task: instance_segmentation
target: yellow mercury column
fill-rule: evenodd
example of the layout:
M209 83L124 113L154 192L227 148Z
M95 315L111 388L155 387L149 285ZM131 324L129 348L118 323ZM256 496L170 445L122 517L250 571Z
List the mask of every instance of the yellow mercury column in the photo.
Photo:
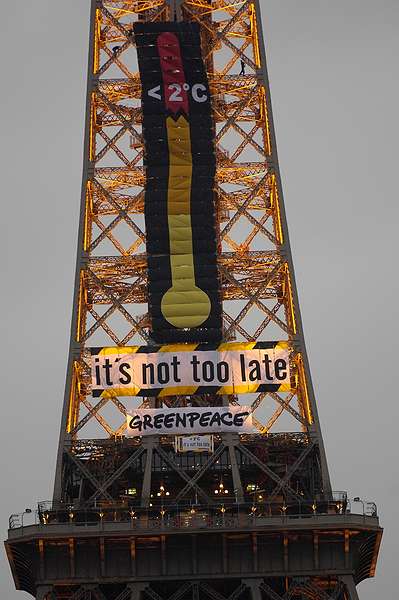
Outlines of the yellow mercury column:
M204 323L209 316L211 309L211 302L208 296L203 290L196 286L193 250L193 239L191 219L191 203L192 157L190 131L189 123L184 116L180 116L176 121L170 116L166 120L169 154L169 171L167 205L169 238L170 244L170 260L172 285L165 293L161 301L161 310L164 317L173 327L184 328L196 327Z

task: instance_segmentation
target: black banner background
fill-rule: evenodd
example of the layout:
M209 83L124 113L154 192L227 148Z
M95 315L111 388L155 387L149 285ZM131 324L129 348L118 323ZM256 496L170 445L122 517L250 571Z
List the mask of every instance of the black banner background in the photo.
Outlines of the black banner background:
M134 29L142 87L143 133L145 145L145 166L146 174L145 197L145 215L148 264L148 282L149 308L152 324L152 338L156 343L216 341L221 340L222 313L217 265L217 239L215 219L214 191L216 164L214 145L214 127L208 81L201 53L199 24L193 23L173 23L136 23ZM190 206L193 260L196 286L206 293L210 301L209 316L197 327L177 327L167 320L162 311L161 302L165 293L172 286L171 252L170 233L168 223L168 205L170 154L167 123L173 118L175 122L182 117L188 121L191 146L191 175ZM164 74L159 53L158 37L165 32L173 33L178 39L183 69L184 85L188 90L185 96L188 113L182 107L174 114L164 94ZM186 309L189 316L193 309L189 301L185 304L185 298L191 296L182 289L178 300L181 311ZM201 101L196 101L192 91L200 83ZM184 281L179 281L179 285L184 287Z

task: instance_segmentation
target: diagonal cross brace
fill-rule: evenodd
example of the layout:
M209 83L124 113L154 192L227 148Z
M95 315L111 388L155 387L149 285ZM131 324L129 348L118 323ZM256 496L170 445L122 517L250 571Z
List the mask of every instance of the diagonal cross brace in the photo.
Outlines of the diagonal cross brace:
M170 459L168 455L161 447L157 447L155 450L164 460L174 470L189 484L197 491L200 496L204 499L207 504L212 504L212 501L204 491L195 483L191 485L191 479L183 470L178 467L174 461Z
M292 598L295 595L299 593L306 594L306 596L313 599L317 596L317 600L338 600L339 597L343 589L343 584L339 581L331 595L327 593L322 589L311 579L308 579L304 581L299 583L294 581L284 596L288 600Z
M102 282L91 269L87 268L87 273L103 291L105 295L109 298L111 305L105 313L101 316L99 320L90 327L86 332L82 340L84 342L93 335L93 334L111 314L117 310L119 310L126 319L144 339L149 339L147 335L142 331L139 322L130 315L124 307L122 303L131 292L129 288L118 300L115 294L111 293L104 285Z
M130 600L132 597L132 590L128 587L127 587L113 600ZM104 600L107 600L105 596L104 595Z
M247 448L240 443L237 446L238 449L249 458L255 464L272 479L278 484L282 483L282 479L261 461ZM295 497L299 501L303 501L302 497L285 482L281 487L282 487Z
M163 600L163 598L156 592L150 587L146 587L144 591L144 594L149 597L153 600Z
M106 492L107 488L111 486L113 482L117 480L120 475L145 451L145 447L139 447L105 482L99 485L96 491L85 503L85 505L89 505L92 501L96 499L99 494L105 494L108 496L110 495Z
M179 599L195 585L191 582L187 582L180 587L170 596L169 595L168 600L181 600Z
M200 585L200 589L206 593L212 600L226 600L226 598L216 590L208 584L204 582L201 581L199 585Z
M78 459L73 453L66 449L64 450L69 457L75 464L82 473L92 484L95 488L99 489L101 488L101 484L92 474L86 467L81 460ZM113 500L110 494L109 494L104 490L103 495L109 500Z
M273 600L285 600L281 596L274 591L264 580L263 582L261 582L259 586L261 590L267 594L268 599Z
M110 398L103 397L95 406L92 406L88 413L80 420L72 431L71 430L72 435L76 435L77 432L83 427L84 427L91 418L95 417L96 413L107 403L109 402Z
M242 584L236 588L228 598L228 600L238 600L238 599L241 595L247 588L247 587L244 583L240 583Z
M227 599L215 589L205 582L201 581L199 585L200 589L204 591L212 600L237 600L241 594L245 591L247 586L243 582L229 595Z
M101 317L85 332L84 336L82 336L81 343L85 343L93 334L106 320L112 313L116 311L118 307L112 295L111 297L109 292L103 285L101 281L88 269L88 274L93 276L94 281L99 285L100 289L102 289L104 293L110 300L111 305ZM127 298L130 293L129 289L120 297L119 302L123 302Z
M99 189L106 198L111 205L118 211L118 216L121 216L126 222L133 230L138 238L145 242L145 235L132 219L130 217L128 213L128 209L122 208L108 191L96 180L93 181L97 189Z
M270 499L274 498L282 488L288 486L288 482L294 472L298 469L300 465L303 461L313 449L315 446L316 442L312 441L305 449L291 466L285 475L280 481L270 495Z
M249 207L251 202L263 188L267 186L269 178L270 178L268 173L263 176L249 192L247 198L240 205L236 204L236 211L232 217L228 222L221 232L220 236L222 240L231 230L235 224L239 219L242 215L244 210L245 210Z
M104 594L99 587L98 587L91 589L92 596L94 600L107 600L106 596ZM117 600L119 599L114 599Z
M307 423L305 419L293 408L290 405L291 400L293 399L296 394L296 390L295 392L291 393L289 398L284 399L280 397L277 393L273 392L269 392L268 395L276 401L282 408L288 412L298 421L304 426L306 427Z
M262 292L278 273L282 265L278 264L268 274L264 281L257 289L254 293L249 293L248 291L242 283L231 277L229 273L224 267L220 267L221 272L227 277L225 278L232 280L237 287L241 289L247 296L247 303L234 320L238 324L248 313L254 305L260 310L267 314L282 330L289 334L291 333L287 325L280 319L266 306L258 299L261 292ZM279 302L277 306L280 306ZM229 330L226 335L229 333Z
M225 448L224 444L221 444L213 454L208 460L187 484L179 493L175 501L179 501L191 487L193 487L196 483L208 469L218 458L221 455Z

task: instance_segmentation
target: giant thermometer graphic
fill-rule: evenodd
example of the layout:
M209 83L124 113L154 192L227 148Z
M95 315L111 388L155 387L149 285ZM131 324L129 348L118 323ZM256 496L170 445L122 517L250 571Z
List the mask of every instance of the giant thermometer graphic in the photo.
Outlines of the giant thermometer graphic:
M215 157L213 145L213 127L208 85L200 48L199 27L192 23L147 23L134 26L142 83L143 125L146 159L145 215L146 221L149 291L149 304L154 340L162 342L173 341L215 341L221 338L221 311L216 264L216 234L213 193L215 166Z

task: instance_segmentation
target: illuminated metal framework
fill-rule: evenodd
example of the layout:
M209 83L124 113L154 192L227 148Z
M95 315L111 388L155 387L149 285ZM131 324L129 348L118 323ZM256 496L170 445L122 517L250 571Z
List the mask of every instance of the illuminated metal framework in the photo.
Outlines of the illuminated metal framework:
M332 493L305 348L282 195L258 0L231 1L225 0L92 0L92 7L82 195L71 341L53 504L38 511L39 522L27 541L17 527L11 530L7 548L17 586L43 599L67 598L72 600L140 598L155 600L189 598L274 600L303 599L356 600L355 583L374 574L381 532L376 514L350 521L346 496L337 498ZM151 436L140 441L124 438L127 412L133 405L109 392L98 399L91 396L90 347L140 345L151 342L147 306L146 235L144 223L144 183L141 90L132 24L137 21L194 21L199 22L216 126L216 201L220 248L218 267L223 299L223 333L225 341L287 340L291 348L291 389L286 392L266 392L244 396L175 396L161 399L166 406L250 403L257 434L246 436L224 434L214 437L214 451L196 455L176 454L172 437ZM181 572L171 567L169 536L162 530L167 514L175 519L167 531L182 534L190 518L201 512L209 529L219 529L218 536L206 543L220 547L220 568L201 567L200 555L209 551L192 532L202 525L192 525L187 548L180 556L190 556L190 569ZM234 563L235 540L240 539L252 558L250 567ZM122 557L122 545L130 557L129 576L110 567ZM54 571L48 562L57 552L68 566ZM307 515L307 525L287 523L286 514ZM256 517L271 518L266 542ZM265 551L282 557L275 569L263 557ZM145 552L161 565L157 568L143 567ZM93 525L90 541L86 532L76 529L77 514L80 524ZM135 400L134 405L154 406L159 400ZM294 553L312 557L300 564ZM51 541L42 533L54 527ZM94 551L98 562L87 558ZM326 545L331 559L324 558Z
M90 346L125 345L149 343L149 322L147 306L146 243L143 214L144 184L141 91L132 28L134 19L166 20L175 18L170 13L177 11L177 17L201 23L216 124L217 178L216 200L222 250L219 259L219 271L223 296L224 340L249 341L263 339L288 340L292 345L292 389L286 393L262 393L249 398L257 428L262 435L288 429L306 431L319 447L325 491L330 487L306 358L282 200L281 187L271 119L270 97L263 62L257 4L250 2L202 2L192 1L169 6L166 2L104 2L97 5L93 41L86 146L87 155L80 241L69 375L61 442L61 453L66 441L74 443L95 423L99 430L88 437L123 436L126 428L126 405L112 394L96 403L90 399ZM184 402L182 398L164 399L166 405ZM62 498L60 476L57 481L56 496ZM228 401L235 403L239 399L231 397Z

